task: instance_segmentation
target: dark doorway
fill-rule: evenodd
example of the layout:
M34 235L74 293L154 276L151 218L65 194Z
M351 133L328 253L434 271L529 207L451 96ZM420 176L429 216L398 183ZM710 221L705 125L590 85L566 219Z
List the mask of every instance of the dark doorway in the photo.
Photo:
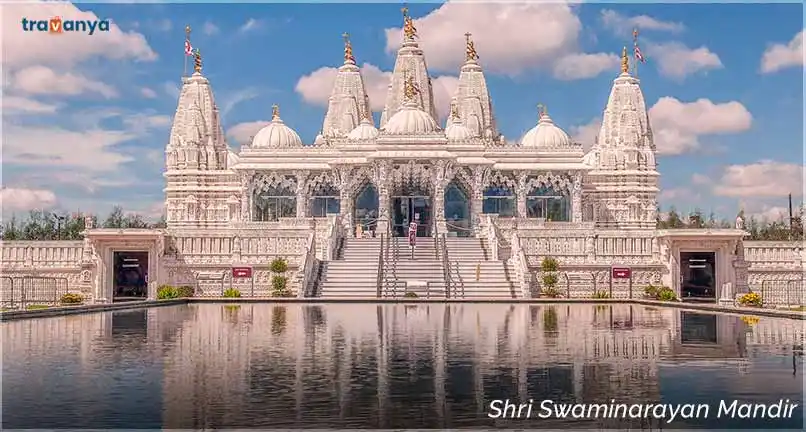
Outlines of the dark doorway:
M470 236L472 233L471 227L470 206L469 194L454 180L446 187L444 197L444 208L448 232L460 237L465 236Z
M143 299L147 297L148 270L148 252L114 252L113 292L114 297L114 301L139 300Z
M407 236L409 223L416 220L418 221L417 237L426 237L430 235L431 214L432 212L431 197L422 195L409 195L407 196L396 196L392 197L393 214L394 221L393 230L394 236L403 237Z
M682 300L687 300L716 301L716 295L715 252L681 252L680 256L681 268L681 294Z
M681 311L681 344L718 344L717 325L717 316L715 315L686 312Z

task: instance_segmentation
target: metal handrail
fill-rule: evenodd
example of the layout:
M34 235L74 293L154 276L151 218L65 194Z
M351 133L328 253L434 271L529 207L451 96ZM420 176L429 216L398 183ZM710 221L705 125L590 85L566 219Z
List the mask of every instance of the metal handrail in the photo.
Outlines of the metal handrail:
M458 282L454 283L455 287L455 291L460 294L461 298L465 298L465 285L459 269L459 264L458 260L453 262L455 269L455 273L457 277Z
M442 263L444 270L445 287L445 291L446 297L451 297L455 288L451 275L450 270L450 262L448 254L447 241L447 236L444 232L441 236L440 242L442 251Z
M377 298L380 298L382 293L382 284L384 272L384 238L384 234L381 234L381 243L378 256L378 271L376 283L377 283Z

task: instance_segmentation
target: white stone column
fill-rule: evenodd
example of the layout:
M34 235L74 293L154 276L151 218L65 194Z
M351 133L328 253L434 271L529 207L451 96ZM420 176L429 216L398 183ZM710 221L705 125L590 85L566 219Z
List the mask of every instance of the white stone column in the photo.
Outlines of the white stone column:
M298 171L294 173L296 181L296 218L304 218L308 216L307 181L308 173L303 171Z
M577 173L574 177L574 181L573 186L571 190L571 212L572 210L571 219L572 222L578 223L583 221L582 191L582 179L581 174Z
M388 163L384 161L379 164L378 169L378 173L376 176L376 187L378 194L378 215L377 230L378 234L385 234L389 231L390 225L390 200L389 179L388 179L390 167Z

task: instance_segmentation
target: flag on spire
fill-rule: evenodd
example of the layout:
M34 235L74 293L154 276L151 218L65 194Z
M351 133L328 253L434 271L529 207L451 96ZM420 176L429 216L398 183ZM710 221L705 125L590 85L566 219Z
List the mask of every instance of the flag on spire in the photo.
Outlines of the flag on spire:
M186 40L185 43L184 48L186 57L187 56L192 56L194 51L192 46L189 40Z
M634 29L633 33L634 45L634 58L638 61L642 63L646 63L646 60L641 51L638 44L638 30Z

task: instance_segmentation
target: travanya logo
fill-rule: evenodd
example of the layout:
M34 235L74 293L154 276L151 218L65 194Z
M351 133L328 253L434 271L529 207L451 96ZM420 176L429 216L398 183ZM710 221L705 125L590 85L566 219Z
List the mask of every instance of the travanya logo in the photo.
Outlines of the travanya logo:
M30 20L26 18L22 18L22 25L23 31L33 31L48 32L52 34L60 34L64 32L82 32L92 35L97 31L103 31L108 32L110 28L110 20L64 20L60 17L54 17L48 20Z

